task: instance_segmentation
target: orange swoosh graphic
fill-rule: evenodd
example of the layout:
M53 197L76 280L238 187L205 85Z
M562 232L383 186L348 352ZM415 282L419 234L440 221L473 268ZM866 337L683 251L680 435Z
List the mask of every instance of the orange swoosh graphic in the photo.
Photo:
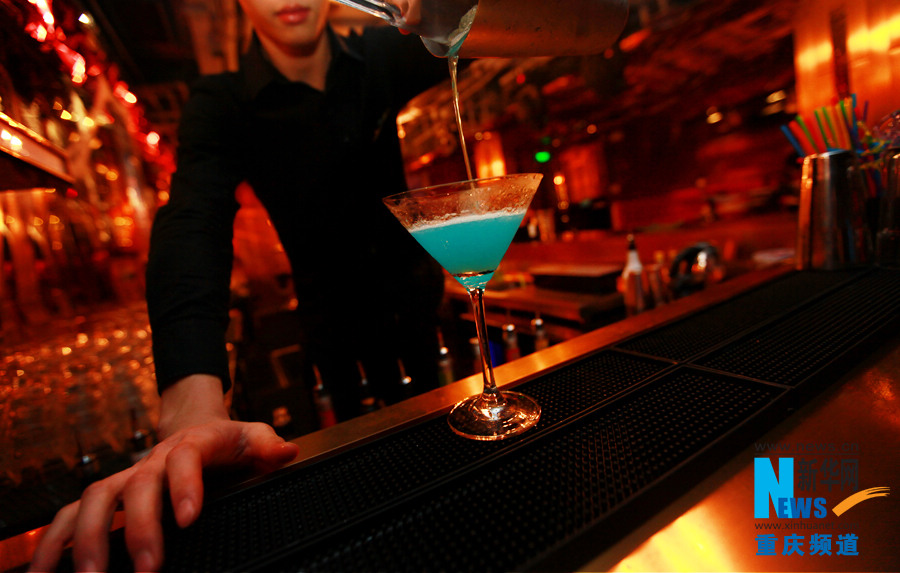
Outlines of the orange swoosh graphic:
M851 495L838 504L833 509L834 514L839 516L854 506L868 499L876 497L881 497L889 495L890 491L889 487L874 487L856 493Z

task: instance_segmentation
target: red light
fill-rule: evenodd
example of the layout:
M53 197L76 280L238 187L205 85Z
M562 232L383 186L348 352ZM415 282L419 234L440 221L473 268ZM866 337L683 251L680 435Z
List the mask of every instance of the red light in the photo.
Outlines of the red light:
M650 28L644 28L627 36L619 41L619 47L624 52L629 52L635 49L650 36Z
M515 79L516 83L520 85L525 83L527 79L525 74L523 73L519 73L516 77Z
M71 188L67 188L65 193L66 197L70 198L74 198L78 197L78 193L75 189Z

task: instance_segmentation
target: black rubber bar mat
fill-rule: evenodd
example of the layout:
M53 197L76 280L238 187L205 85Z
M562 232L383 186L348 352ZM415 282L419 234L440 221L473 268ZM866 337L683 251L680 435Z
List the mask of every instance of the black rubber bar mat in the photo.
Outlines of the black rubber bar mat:
M715 306L597 352L524 383L517 389L538 399L544 411L537 429L503 442L474 442L454 436L441 416L304 467L292 468L209 502L195 525L185 530L166 527L166 571L487 571L575 569L674 499L784 417L786 411L834 381L866 354L860 350L900 324L900 272L878 269L850 272L795 272Z

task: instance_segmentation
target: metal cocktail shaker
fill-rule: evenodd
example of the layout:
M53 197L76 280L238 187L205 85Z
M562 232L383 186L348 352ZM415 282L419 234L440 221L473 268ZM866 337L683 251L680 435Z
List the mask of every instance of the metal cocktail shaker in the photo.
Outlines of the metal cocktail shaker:
M880 202L878 222L876 232L876 262L881 266L893 268L900 268L900 148L892 148L885 153L885 190Z
M854 155L850 151L839 150L805 157L802 167L796 262L797 269L820 269L831 270L869 264L872 258L872 242L865 209L865 190L861 172Z
M394 25L420 35L429 51L440 57L455 55L466 58L479 57L520 57L582 55L598 53L611 45L618 37L624 27L628 11L628 0L336 0L341 3L379 17Z

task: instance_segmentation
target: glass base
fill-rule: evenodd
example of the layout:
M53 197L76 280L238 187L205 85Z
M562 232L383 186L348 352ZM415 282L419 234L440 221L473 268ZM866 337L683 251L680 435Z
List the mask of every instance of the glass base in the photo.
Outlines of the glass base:
M490 441L501 440L519 434L536 425L541 413L541 408L532 398L516 392L500 391L496 401L485 400L483 395L473 396L458 403L448 415L448 422L452 430L457 434L470 439Z

